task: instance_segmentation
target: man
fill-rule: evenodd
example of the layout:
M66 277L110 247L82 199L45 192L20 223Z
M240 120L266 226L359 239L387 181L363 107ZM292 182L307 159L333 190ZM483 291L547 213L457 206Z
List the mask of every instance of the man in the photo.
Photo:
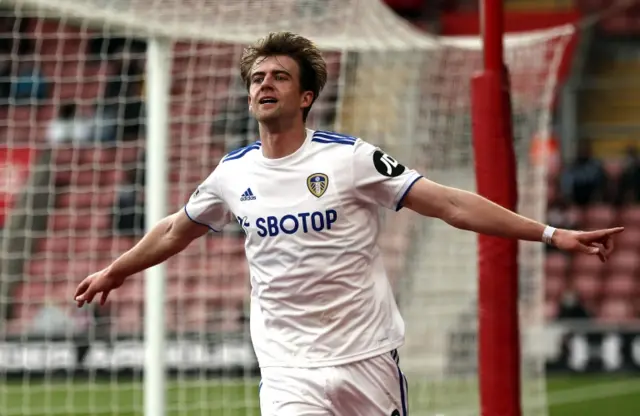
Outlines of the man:
M405 207L425 216L437 217L458 228L509 238L544 241L563 249L598 255L605 261L612 249L610 237L622 228L583 233L549 228L502 208L477 195L433 183L363 140L335 133L307 130L305 120L327 79L326 67L319 51L308 39L289 33L270 33L244 52L239 69L249 91L248 105L253 116L258 120L261 141L229 153L209 177L197 188L185 208L161 221L133 248L108 267L84 279L74 295L79 307L101 293L100 303L104 303L110 291L120 286L126 278L175 255L209 230L218 231L235 218L244 229L252 284L250 325L253 343L261 369L261 408L263 416L312 415L386 416L407 414L407 383L398 366L397 350L404 342L404 324L394 300L377 244L379 206L396 210Z
M562 173L560 180L560 187L564 198L568 201L582 207L585 207L595 202L600 202L608 198L609 179L602 162L593 156L591 142L582 139L578 144L577 156L573 163Z

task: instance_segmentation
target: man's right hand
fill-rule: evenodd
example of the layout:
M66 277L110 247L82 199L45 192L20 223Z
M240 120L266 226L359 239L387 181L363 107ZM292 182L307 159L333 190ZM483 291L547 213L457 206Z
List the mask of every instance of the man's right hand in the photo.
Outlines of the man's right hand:
M85 278L78 286L75 292L74 298L78 307L82 307L86 303L91 303L96 295L101 293L100 301L100 305L104 305L110 292L123 284L125 279L112 276L108 274L108 269L104 269Z
M160 221L130 250L126 252L117 259L107 268L91 275L84 279L78 286L75 292L74 299L77 303L78 307L82 307L85 303L91 303L96 295L101 294L100 301L101 306L105 303L110 292L120 287L128 276L132 276L164 261L183 250L195 239L202 236L209 231L208 226L195 222L188 217L185 208L167 217Z

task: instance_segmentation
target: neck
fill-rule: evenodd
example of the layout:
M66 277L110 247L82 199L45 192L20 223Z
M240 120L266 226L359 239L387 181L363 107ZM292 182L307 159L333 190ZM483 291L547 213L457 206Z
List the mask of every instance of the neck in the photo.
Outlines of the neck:
M301 119L288 126L278 125L273 125L260 123L259 127L260 137L262 145L262 152L264 156L269 159L278 159L292 154L300 148L306 139L306 131L304 123Z

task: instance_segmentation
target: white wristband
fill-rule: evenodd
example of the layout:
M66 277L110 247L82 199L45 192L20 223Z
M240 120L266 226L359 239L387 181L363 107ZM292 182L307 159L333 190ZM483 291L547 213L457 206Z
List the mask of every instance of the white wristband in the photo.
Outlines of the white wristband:
M543 243L551 245L552 243L552 239L553 235L556 230L556 228L550 226L546 226L543 232L542 237L542 241Z

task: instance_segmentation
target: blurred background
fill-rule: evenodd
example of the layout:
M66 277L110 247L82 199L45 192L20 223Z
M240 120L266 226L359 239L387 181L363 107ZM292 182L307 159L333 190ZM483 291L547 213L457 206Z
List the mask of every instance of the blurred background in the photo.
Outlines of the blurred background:
M96 20L73 18L30 1L0 2L0 415L142 415L143 318L143 276L130 278L105 307L75 308L71 298L77 282L135 244L145 230L146 76L147 43L143 34L106 23L107 7L96 1ZM522 212L561 228L588 229L622 225L628 229L616 240L618 251L606 265L594 258L524 245L520 259L525 387L537 401L525 414L630 416L640 414L640 82L640 2L607 0L504 0L506 31L525 34L525 41L506 45L506 55L512 74L514 123ZM463 43L434 41L424 54L379 51L356 53L326 47L330 81L309 117L309 126L362 136L443 183L474 189L468 81L481 60L477 45L464 43L480 32L478 0L385 0L388 32L410 30L405 39L457 39ZM169 413L185 415L258 415L257 371L248 333L248 277L242 228L231 224L224 233L204 237L167 263L166 321ZM408 328L405 368L416 376L410 395L415 414L477 414L477 383L465 377L476 373L476 307L475 236L465 237L404 213L385 219L381 243ZM250 117L237 67L243 44L176 38L172 59L167 203L170 211L179 209L224 154L257 140L257 126ZM303 23L323 28L353 1L273 1L271 6L243 0L242 7L211 0L184 6L234 17L270 6L276 20L284 8ZM169 7L176 2L148 1L148 7ZM576 25L573 31L557 30Z

